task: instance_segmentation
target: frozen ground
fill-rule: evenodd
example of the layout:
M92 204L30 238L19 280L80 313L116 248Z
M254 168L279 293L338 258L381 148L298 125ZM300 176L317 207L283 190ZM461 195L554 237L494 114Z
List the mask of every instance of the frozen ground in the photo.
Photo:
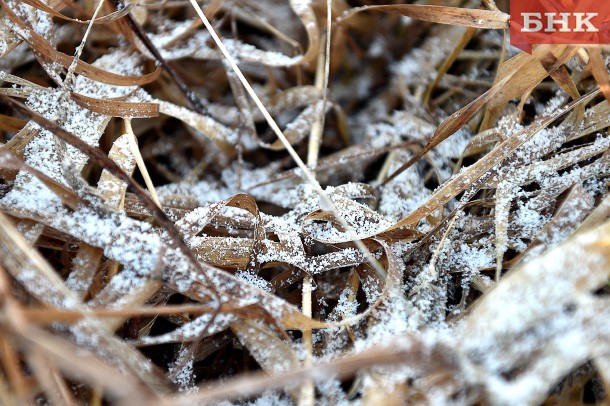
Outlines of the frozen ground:
M0 183L0 403L79 404L323 404L602 404L610 384L608 274L610 267L610 205L607 190L610 106L604 97L608 82L607 59L598 48L538 46L532 55L518 52L502 35L507 19L502 2L442 2L442 8L429 8L427 2L366 9L375 2L333 1L330 38L326 1L199 1L212 26L206 26L190 1L102 3L96 25L87 23L100 1L4 0L0 24L1 115Z

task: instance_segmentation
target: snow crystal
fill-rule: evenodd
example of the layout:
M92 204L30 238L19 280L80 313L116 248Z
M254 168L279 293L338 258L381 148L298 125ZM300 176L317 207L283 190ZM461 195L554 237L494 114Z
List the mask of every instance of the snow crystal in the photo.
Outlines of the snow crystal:
M237 278L255 286L260 289L268 292L272 292L272 288L271 284L264 279L253 273L248 271L239 271L235 274Z
M181 352L175 365L170 366L168 370L173 382L178 386L178 391L186 393L197 393L199 388L195 386L195 380L196 376L193 371L194 354L186 354L190 351L190 347L185 347ZM181 361L184 355L189 356L185 363ZM176 368L181 368L176 372Z

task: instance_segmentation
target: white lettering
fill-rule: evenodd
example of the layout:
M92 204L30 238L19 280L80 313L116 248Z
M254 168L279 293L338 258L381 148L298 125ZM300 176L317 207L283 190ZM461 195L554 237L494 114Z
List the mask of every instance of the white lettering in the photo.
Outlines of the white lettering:
M570 32L569 24L568 23L568 19L571 13L544 13L547 18L547 23L546 32L556 32L555 25L559 25L562 27L558 30L561 32ZM556 19L553 18L558 15L562 18Z
M546 18L546 27L542 19L542 13L521 13L524 22L524 26L521 32L538 32L542 31L547 32L557 32L556 26L558 26L560 32L599 32L599 29L594 26L591 21L591 19L599 15L598 13L558 13L551 12L543 14ZM572 15L575 20L575 28L571 30L569 22Z
M524 19L524 28L520 31L525 32L538 32L543 29L543 25L540 20L542 17L541 13L520 13ZM534 19L531 18L538 18ZM531 26L534 25L534 27Z
M574 13L576 20L576 27L573 32L597 32L599 31L590 21L592 18L598 16L598 13ZM586 18L582 18L586 15ZM586 25L587 29L584 28Z

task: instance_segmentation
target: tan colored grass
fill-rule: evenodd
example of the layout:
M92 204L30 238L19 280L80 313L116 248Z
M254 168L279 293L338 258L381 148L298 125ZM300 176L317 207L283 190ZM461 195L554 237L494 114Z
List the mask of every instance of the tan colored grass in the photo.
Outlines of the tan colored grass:
M181 405L260 401L284 404L605 404L610 386L608 351L608 239L609 116L607 50L598 46L537 45L529 55L508 47L506 1L437 1L385 4L323 0L170 2L0 0L0 137L0 404Z

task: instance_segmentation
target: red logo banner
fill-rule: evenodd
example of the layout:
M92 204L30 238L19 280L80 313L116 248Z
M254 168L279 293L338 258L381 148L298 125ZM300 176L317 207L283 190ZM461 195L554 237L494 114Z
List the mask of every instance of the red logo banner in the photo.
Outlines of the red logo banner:
M610 44L610 0L510 0L510 24L511 44L527 52L531 52L532 45L539 44L577 44L581 45L600 44Z

